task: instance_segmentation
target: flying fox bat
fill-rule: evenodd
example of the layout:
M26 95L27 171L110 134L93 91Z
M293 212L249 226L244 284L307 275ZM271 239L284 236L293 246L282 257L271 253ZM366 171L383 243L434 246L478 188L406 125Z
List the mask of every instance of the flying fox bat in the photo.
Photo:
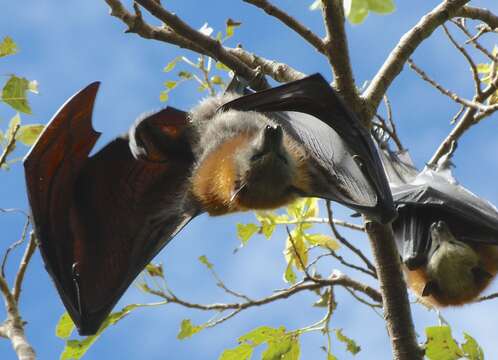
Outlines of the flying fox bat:
M381 155L391 187L395 204L399 215L392 225L405 270L408 285L424 303L440 307L465 304L472 301L488 286L498 270L498 211L494 206L484 199L478 197L459 184L451 173L449 158L445 157L435 168L426 167L421 173L415 168L407 152L396 154L385 148Z
M319 74L247 96L229 92L221 96L209 98L188 113L170 107L141 117L131 128L128 135L116 139L92 156L88 156L99 135L92 127L91 115L99 83L90 84L67 101L52 119L24 161L29 200L44 262L69 313L81 334L94 334L120 297L143 268L192 218L204 212L217 215L252 209L268 209L283 206L299 196L314 196L337 201L382 222L389 222L395 215L390 190L372 139L330 86Z

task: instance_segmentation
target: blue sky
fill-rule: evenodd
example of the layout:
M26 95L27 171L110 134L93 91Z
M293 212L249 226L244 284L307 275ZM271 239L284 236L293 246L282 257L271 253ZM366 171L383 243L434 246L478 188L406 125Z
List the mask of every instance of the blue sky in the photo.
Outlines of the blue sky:
M74 1L23 0L3 3L0 18L0 37L10 35L22 50L15 56L0 59L0 77L15 73L40 82L40 95L30 97L34 115L22 117L25 123L45 123L69 96L92 81L102 81L94 114L94 127L103 133L98 146L123 133L140 113L165 106L159 100L162 83L173 76L160 71L172 59L187 52L171 46L123 33L124 24L109 16L105 1ZM205 303L228 300L196 259L205 254L215 265L221 277L233 288L254 297L266 296L274 289L284 287L281 275L285 267L282 253L285 236L284 231L278 231L270 242L257 237L234 256L233 249L239 246L235 229L236 223L253 221L253 214L242 214L219 218L198 217L161 253L156 260L164 262L169 284L179 295L193 301ZM191 318L194 323L206 322L212 315L172 305L160 308L139 310L105 333L87 354L86 359L120 358L127 359L215 359L223 349L235 346L237 337L260 325L284 326L293 329L311 324L323 316L324 311L310 306L317 298L312 294L302 294L289 300L250 310L216 328L204 331L187 340L180 341L175 338L182 319ZM229 46L241 42L247 50L287 63L306 73L320 72L330 79L331 75L327 62L297 36L250 6L237 1L221 0L206 2L187 0L162 0L166 5L193 26L199 28L207 21L216 30L224 28L225 20L230 17L243 23ZM400 135L418 166L422 167L451 128L449 121L458 107L421 81L410 70L405 70L388 91ZM397 12L389 16L370 15L363 25L347 27L356 81L360 85L373 76L401 35L417 22L420 16L436 5L438 1L418 2L397 1ZM27 322L27 335L41 359L57 359L64 343L54 336L54 328L63 308L37 253L28 270L20 310ZM498 143L496 139L498 119L495 114L464 136L455 157L457 179L474 192L498 205ZM337 289L339 306L332 319L332 327L341 328L361 345L363 350L355 359L390 358L390 347L382 320L368 308L354 301L343 290ZM414 54L415 61L443 84L464 96L472 96L471 76L466 64L439 31ZM498 358L498 345L496 341L497 305L495 301L442 312L459 339L466 330L482 344L488 358ZM0 207L27 209L22 167L18 164L9 171L0 173ZM19 237L24 219L18 214L0 214L0 249L4 249ZM277 2L321 35L323 31L319 13L306 10L310 0ZM169 104L184 109L192 107L202 98L193 85L182 85L171 94ZM312 359L325 357L319 347L327 343L319 333L302 336L302 358ZM413 305L418 332L423 340L423 327L437 323L436 315ZM129 303L155 301L132 287L118 304L118 308ZM9 343L0 339L0 359L15 359ZM368 253L365 238L345 230L346 235ZM340 359L352 358L340 343L334 342L334 351ZM1 129L13 114L7 107L0 107ZM8 275L12 275L20 254L19 249L10 259ZM472 3L493 8L497 13L498 3L490 0ZM325 273L340 266L335 263L324 264L320 269ZM348 219L350 210L338 208L337 217ZM26 149L21 148L17 153L22 156ZM489 291L498 290L495 283ZM5 316L1 307L0 318Z

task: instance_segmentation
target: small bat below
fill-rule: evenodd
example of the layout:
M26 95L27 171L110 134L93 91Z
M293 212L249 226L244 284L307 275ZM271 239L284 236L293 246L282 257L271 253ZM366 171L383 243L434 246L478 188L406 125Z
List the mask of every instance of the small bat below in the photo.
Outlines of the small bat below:
M51 120L24 162L28 194L41 253L48 271L54 281L63 302L81 334L94 334L129 285L145 266L192 218L204 212L217 215L253 209L271 209L287 204L300 196L313 196L336 201L381 222L389 222L395 215L390 190L376 150L369 134L323 78L318 74L285 85L248 95L232 92L207 99L189 113L170 107L141 117L131 128L128 135L116 139L92 156L88 156L99 135L92 129L91 116L99 84L94 82L69 99Z
M407 152L397 154L385 149L381 155L391 186L394 200L399 216L392 224L399 251L403 262L408 285L424 303L440 307L465 304L474 301L498 273L498 210L487 201L476 196L457 182L450 170L449 156L445 156L435 167L426 167L421 173L414 167Z

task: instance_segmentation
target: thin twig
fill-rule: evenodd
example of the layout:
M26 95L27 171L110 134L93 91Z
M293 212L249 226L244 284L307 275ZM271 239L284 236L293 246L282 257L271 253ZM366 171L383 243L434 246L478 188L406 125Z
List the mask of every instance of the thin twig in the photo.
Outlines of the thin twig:
M414 63L412 59L408 59L407 63L411 69L415 71L423 80L427 82L439 91L444 95L450 98L456 102L464 106L480 111L485 111L488 107L484 105L474 101L472 101L462 98L455 93L451 91L446 89L441 85L431 78L422 70Z
M460 17L470 18L475 20L479 20L487 24L490 28L494 29L498 29L498 16L489 10L487 9L480 8L468 6L464 6L458 10L455 14L455 16Z
M35 231L31 231L29 241L27 245L22 259L20 263L16 278L14 282L13 295L16 302L18 303L21 291L22 285L27 267L36 248L37 247Z
M315 34L308 28L302 24L294 18L281 9L276 6L265 0L242 0L245 2L253 5L259 8L265 12L269 15L274 17L283 23L292 30L298 34L305 40L313 46L318 52L323 53L324 51L324 46L323 42L320 37Z
M445 33L449 40L454 46L462 55L466 59L470 66L473 77L475 90L476 94L480 96L482 92L481 83L477 69L476 65L471 57L464 47L458 44L449 31L447 27L443 24L442 26Z
M309 273L305 263L297 249L296 245L293 238L291 234L288 226L286 226L286 230L288 235L289 240L291 243L293 250L294 254L295 254L302 269L305 274L305 279L312 279L312 277Z
M476 302L481 302L491 300L497 298L498 298L498 292L485 296L479 297L479 298L474 301Z
M16 140L16 135L20 128L20 124L16 124L13 129L5 147L4 150L0 156L0 169L2 168L5 163L6 163L7 157L13 150L15 146Z
M20 239L9 246L5 252L1 265L1 276L6 277L5 272L5 268L10 252L23 243L26 237L27 231L29 227L30 222L29 217L28 217L26 222L23 228Z
M348 248L354 253L364 262L368 269L372 272L374 277L377 278L376 269L370 261L362 252L362 251L357 248L353 245L339 233L333 221L333 214L330 201L326 201L327 212L329 220L329 224L334 235L340 242Z
M365 116L368 120L374 115L379 104L390 85L402 70L404 65L420 44L432 34L436 28L451 18L455 16L459 9L470 1L468 0L445 0L431 11L422 17L417 24L401 37L398 43L391 52L386 60L374 77L363 95L367 107Z
M375 278L376 278L376 274L370 270L364 268L353 264L348 262L342 256L338 255L335 251L331 250L330 255L336 259L342 264L345 266L350 268L364 273Z
M455 20L451 21L467 36L470 42L474 47L480 51L492 61L496 61L496 59L485 47L481 45L467 29L465 25L461 21Z

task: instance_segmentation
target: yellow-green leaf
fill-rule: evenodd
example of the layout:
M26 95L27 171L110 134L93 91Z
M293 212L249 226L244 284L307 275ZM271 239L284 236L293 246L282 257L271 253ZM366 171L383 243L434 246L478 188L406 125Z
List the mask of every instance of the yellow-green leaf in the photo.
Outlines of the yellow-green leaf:
M284 255L288 264L292 262L297 269L302 271L304 270L303 266L306 266L308 262L308 249L305 243L303 234L295 229L291 233L286 242L286 247L284 251Z
M178 82L177 81L173 81L169 80L164 82L164 86L170 90L173 89L177 86Z
M257 346L261 344L282 336L285 334L285 327L282 326L278 328L274 328L267 326L262 326L252 330L248 333L238 338L239 343L246 342L250 344L250 345Z
M224 64L220 62L216 62L216 68L219 70L227 71L228 72L232 70L227 66Z
M249 360L251 357L254 350L254 349L251 345L247 344L242 344L232 349L228 349L224 351L223 352L219 358L219 360Z
M433 326L425 329L427 339L425 347L426 351L425 354L428 359L433 360L456 360L462 357L463 353L455 341L452 337L450 326Z
M159 98L161 102L166 102L168 100L169 96L168 91L164 90L165 91L161 91L160 94Z
M177 336L178 339L182 340L190 337L203 329L202 326L194 326L191 321L190 319L185 319L181 322L180 329L180 330Z
M259 227L255 224L250 223L248 224L237 224L237 235L239 239L242 243L244 245L246 245L248 241L259 229Z
M67 312L65 312L60 318L56 326L55 332L57 337L64 339L68 338L71 334L75 327L75 326L72 320Z
M11 37L7 36L6 37L5 36L0 44L0 57L4 57L9 55L13 55L17 53L18 49L16 44Z
M345 14L349 21L353 24L359 24L364 21L368 14L369 5L367 0L344 0L344 4Z
M284 281L286 281L288 283L292 284L296 283L297 279L297 278L293 270L293 268L292 263L288 263L288 264L284 273Z
M241 26L241 22L238 22L233 20L229 18L226 23L226 38L229 38L233 36L235 28L236 28Z
M180 56L179 56L170 61L163 69L164 72L169 72L173 70L178 62L179 61L183 58Z
M38 138L40 134L44 128L44 126L40 124L31 124L29 125L25 125L20 127L17 133L16 139L25 145L30 146L34 144Z
M1 99L3 101L9 105L16 110L24 113L31 114L31 110L27 98L27 94L26 94L29 89L29 81L22 77L18 77L12 74L9 79L4 86L2 90Z
M151 263L147 264L145 269L148 275L152 277L157 277L164 278L164 272L162 264L156 264Z
M115 312L108 316L101 326L101 327L95 335L89 336L81 340L70 340L66 341L65 347L60 357L60 360L77 360L84 356L84 355L95 341L96 341L105 329L111 325L115 324L127 315L133 310L138 307L147 306L147 304L132 304L125 306L120 312Z
M213 264L209 262L209 261L205 255L203 255L199 257L198 260L209 269L211 269L215 266Z
M491 70L491 65L489 64L479 63L481 64L477 64L476 66L478 73L482 73L486 74L490 72Z
M324 234L307 234L306 233L305 238L311 245L315 245L326 248L336 251L340 248L340 244L336 240L329 236Z
M484 353L482 349L477 342L473 337L466 333L464 333L464 337L466 341L466 342L461 346L463 351L465 352L465 357L469 359L470 360L484 360Z
M286 335L272 341L268 341L268 345L267 349L263 352L261 360L278 360L283 359L285 355L289 353L292 349L292 344L293 344L292 340L290 336Z
M224 83L223 79L220 76L216 75L214 76L212 76L210 80L213 84L218 85L223 85Z
M357 345L355 341L348 337L343 334L342 329L335 329L335 333L338 340L346 344L347 346L347 351L348 351L354 355L361 351L361 347Z
M393 1L394 0L367 0L368 2L368 7L370 11L375 12L381 14L387 14L393 12L395 9L395 5Z

